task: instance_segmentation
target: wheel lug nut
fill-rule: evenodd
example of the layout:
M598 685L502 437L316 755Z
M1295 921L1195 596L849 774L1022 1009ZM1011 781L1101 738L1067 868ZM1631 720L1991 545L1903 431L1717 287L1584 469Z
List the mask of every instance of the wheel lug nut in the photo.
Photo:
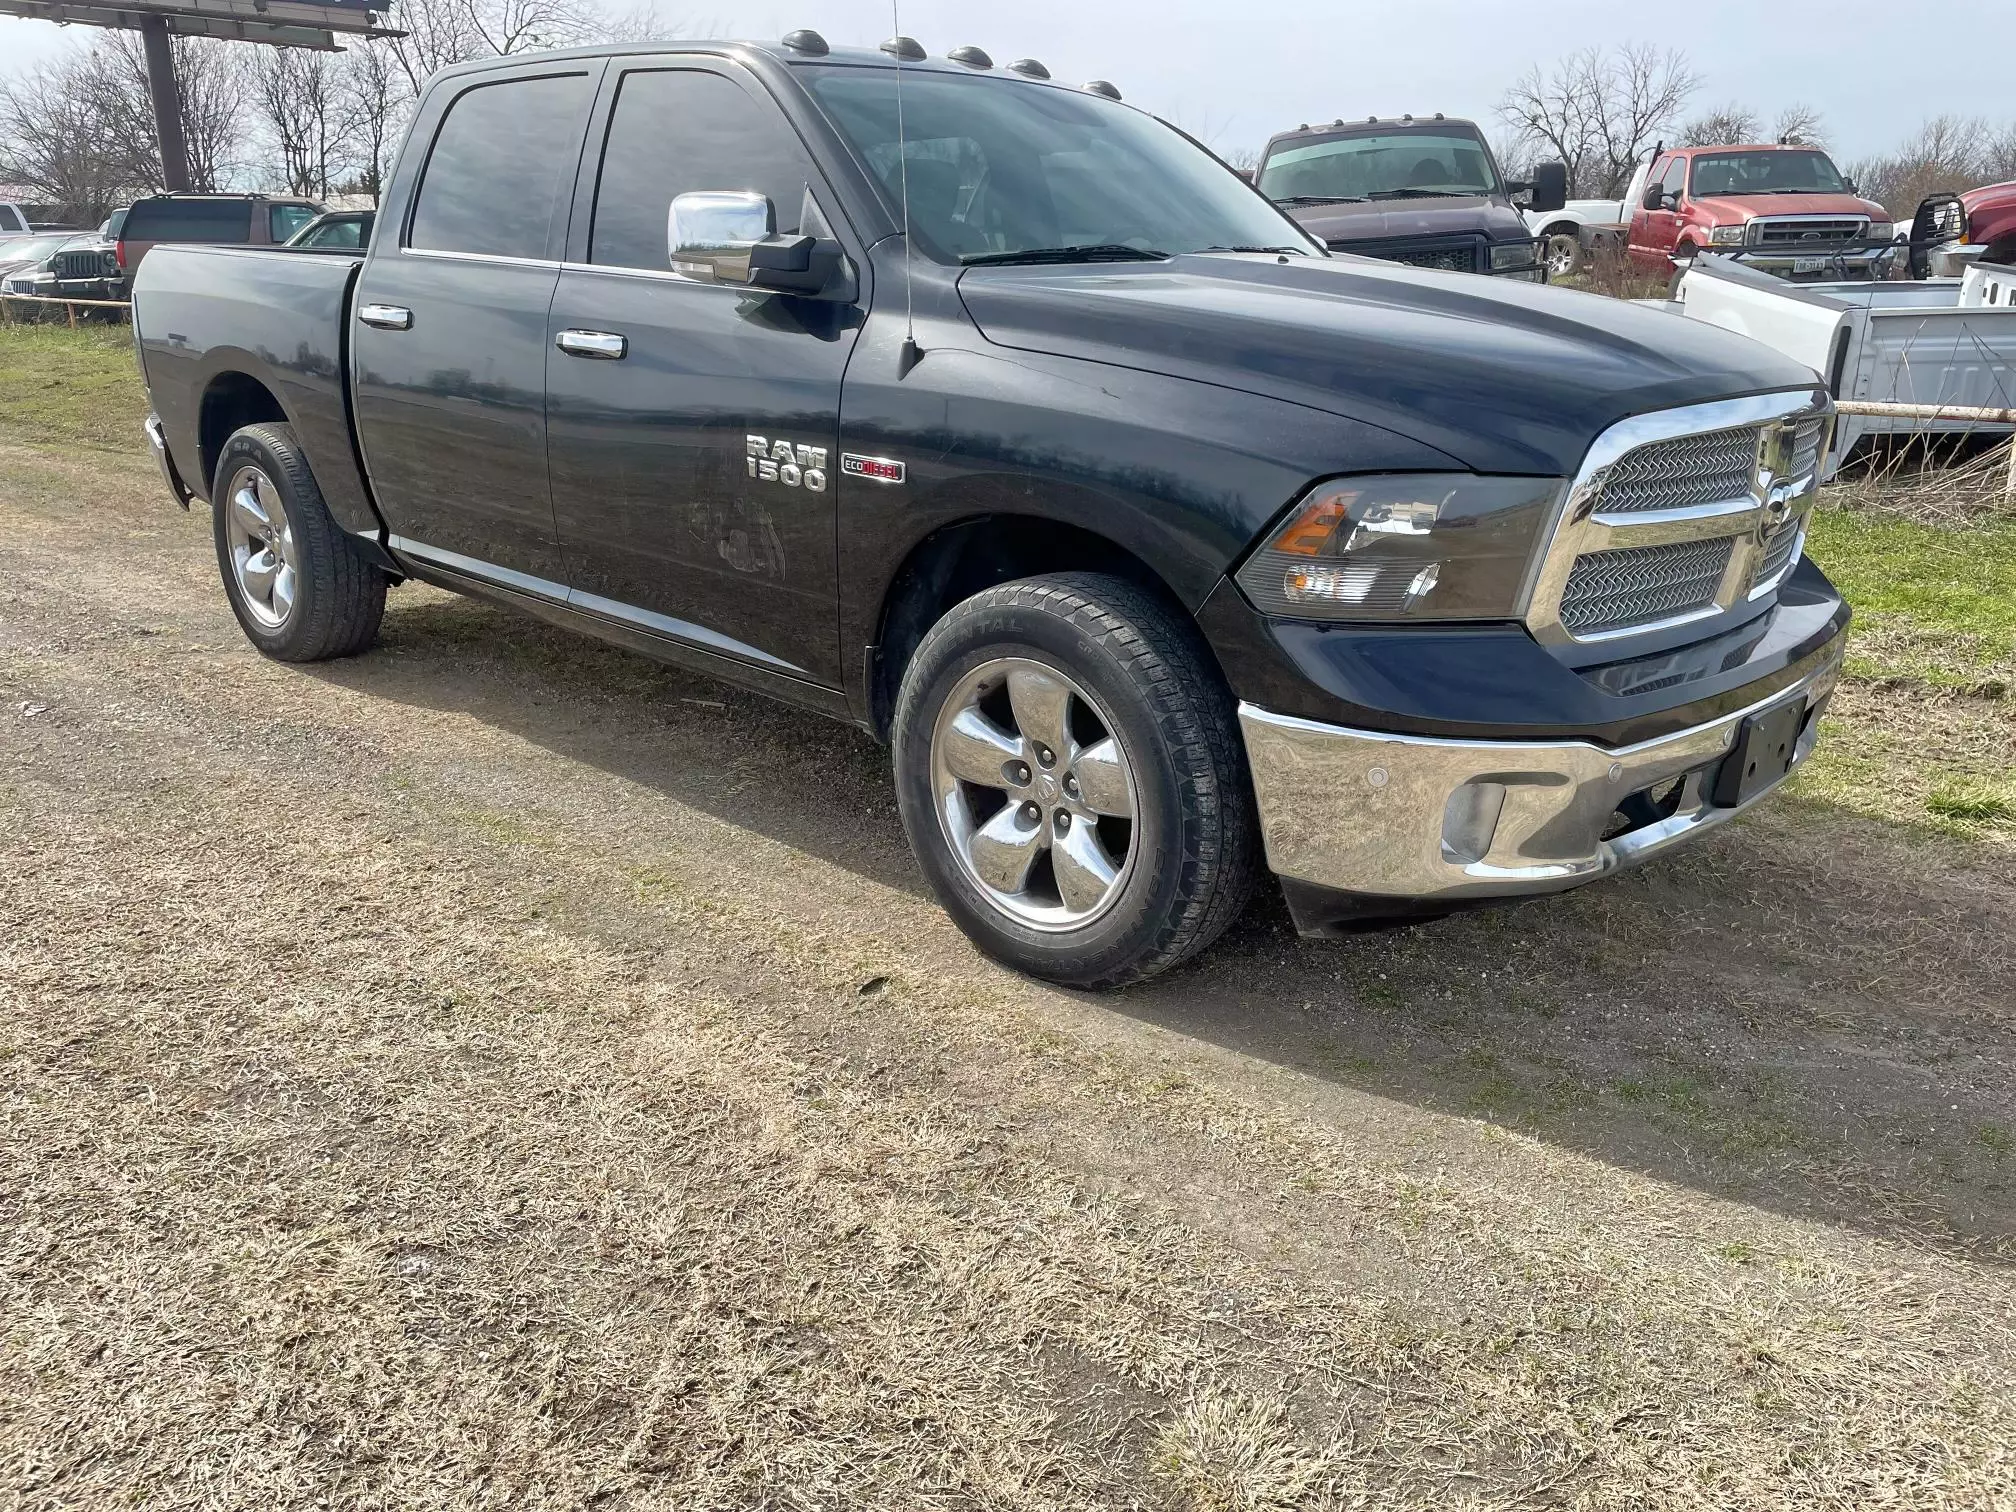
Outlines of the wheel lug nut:
M1045 747L1039 747L1037 753L1039 763L1046 768L1053 766L1055 762L1055 753Z
M1055 817L1055 828L1059 834L1067 833L1071 826L1071 816L1066 812L1059 811Z
M1033 800L1024 804L1022 812L1025 819L1032 823L1040 821L1041 811L1039 807Z

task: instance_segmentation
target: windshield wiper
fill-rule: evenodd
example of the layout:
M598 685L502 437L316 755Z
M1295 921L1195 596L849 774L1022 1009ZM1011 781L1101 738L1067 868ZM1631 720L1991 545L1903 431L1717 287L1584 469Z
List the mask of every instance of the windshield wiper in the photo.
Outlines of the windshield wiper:
M963 265L973 266L1111 261L1139 261L1166 260L1170 254L1157 249L1144 249L1124 244L1109 243L1075 246L1024 249L1016 251L964 255L960 260Z
M1366 197L1373 200L1422 197L1474 197L1490 193L1485 190L1469 190L1457 191L1429 188L1405 188L1374 191Z
M1295 254L1309 256L1308 248L1290 245L1276 246L1248 245L1215 245L1196 249L1202 253Z
M1305 194L1282 197L1274 202L1283 205L1306 205L1362 202L1366 197L1362 195L1316 195Z

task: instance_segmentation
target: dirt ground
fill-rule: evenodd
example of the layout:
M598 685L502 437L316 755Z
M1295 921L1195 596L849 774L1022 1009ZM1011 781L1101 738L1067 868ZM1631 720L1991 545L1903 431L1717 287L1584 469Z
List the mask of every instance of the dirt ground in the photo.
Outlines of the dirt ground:
M310 670L263 662L238 635L216 583L207 516L176 511L143 457L0 444L0 1508L597 1508L2016 1508L2016 894L2008 848L1860 819L1795 793L1678 858L1574 895L1333 944L1296 941L1277 902L1263 904L1202 965L1117 997L1074 997L1011 976L979 958L927 898L904 848L882 754L860 734L431 589L399 589L374 654Z

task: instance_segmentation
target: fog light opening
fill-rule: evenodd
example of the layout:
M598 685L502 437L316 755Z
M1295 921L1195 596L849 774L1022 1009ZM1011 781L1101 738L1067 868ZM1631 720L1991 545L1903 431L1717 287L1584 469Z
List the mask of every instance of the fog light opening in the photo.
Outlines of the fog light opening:
M1445 805L1442 848L1445 859L1462 864L1480 863L1490 852L1506 797L1505 785L1495 782L1474 782L1463 785L1451 793Z

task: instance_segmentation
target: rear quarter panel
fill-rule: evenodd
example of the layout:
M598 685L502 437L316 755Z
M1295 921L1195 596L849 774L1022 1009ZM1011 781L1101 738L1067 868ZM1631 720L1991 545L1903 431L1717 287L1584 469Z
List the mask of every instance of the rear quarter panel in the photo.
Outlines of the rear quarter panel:
M380 527L361 473L352 433L345 374L348 300L361 263L357 256L285 250L159 244L135 274L133 295L136 341L144 380L179 472L207 490L211 462L201 443L204 396L234 373L255 380L272 394L293 427L333 516L347 531L372 532Z

